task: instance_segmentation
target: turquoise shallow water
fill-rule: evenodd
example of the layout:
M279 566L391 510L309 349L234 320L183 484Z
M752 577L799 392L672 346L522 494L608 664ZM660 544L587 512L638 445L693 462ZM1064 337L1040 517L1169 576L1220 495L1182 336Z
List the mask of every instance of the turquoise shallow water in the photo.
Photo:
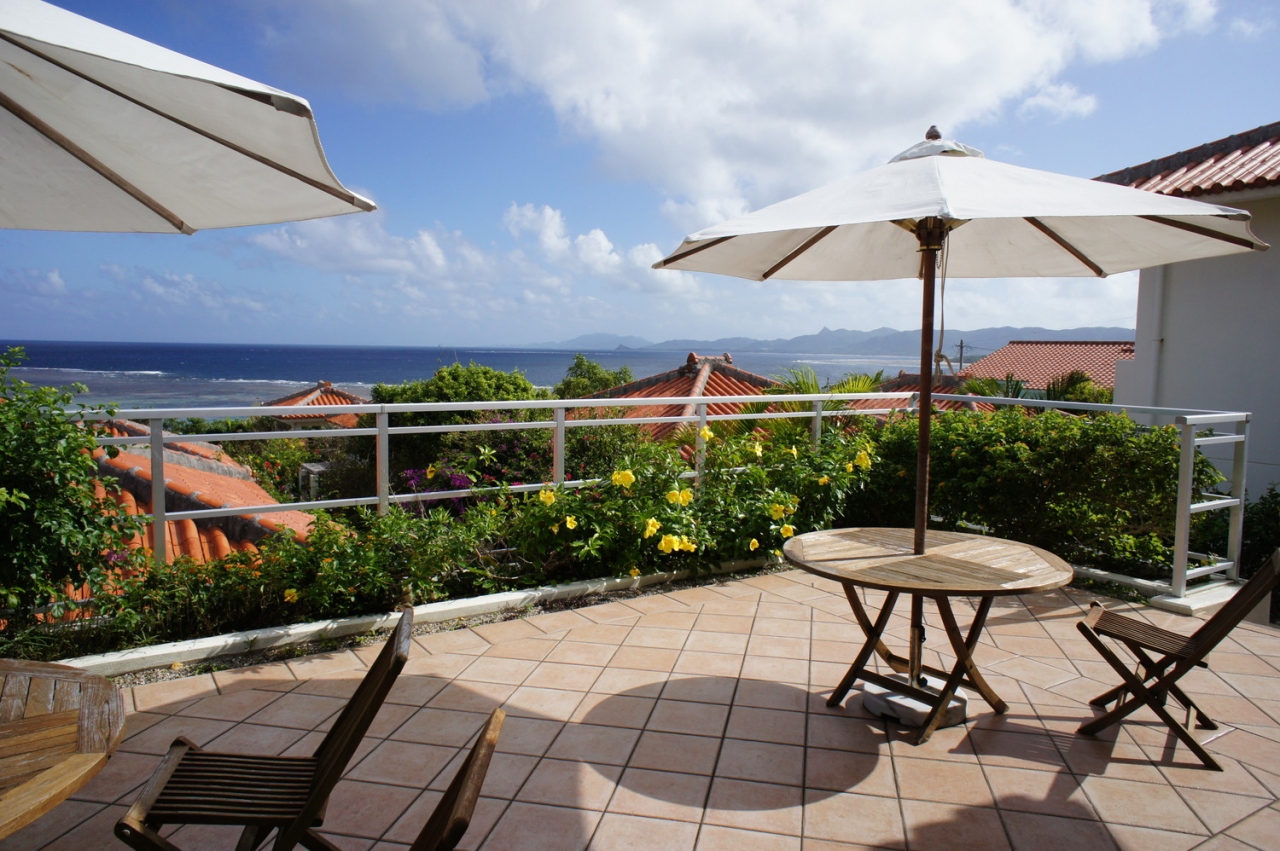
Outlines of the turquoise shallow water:
M375 382L393 383L430 377L439 367L457 362L473 362L506 371L520 369L533 384L549 386L559 382L572 362L575 351L468 348L313 346L0 341L0 348L21 345L29 359L13 373L16 378L43 386L82 383L90 389L78 399L90 403L114 403L123 407L199 407L252 405L276 398L323 379L364 397ZM733 352L737 367L772 377L791 367L810 365L824 382L836 380L848 373L884 370L889 375L915 368L911 358ZM677 368L685 362L688 351L613 350L584 353L611 370L627 365L638 378Z

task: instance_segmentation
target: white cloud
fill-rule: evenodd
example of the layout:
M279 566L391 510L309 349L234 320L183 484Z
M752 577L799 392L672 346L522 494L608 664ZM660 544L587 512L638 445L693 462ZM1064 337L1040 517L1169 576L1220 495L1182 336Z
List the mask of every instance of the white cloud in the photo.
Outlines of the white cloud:
M614 175L647 181L669 196L664 208L683 229L693 229L880 163L935 122L950 136L973 122L989 120L1013 103L1056 120L1087 115L1094 107L1093 97L1058 79L1072 61L1108 62L1147 51L1172 34L1211 27L1217 11L1215 0L988 0L926 5L883 0L780 3L775 0L742 0L729 6L709 0L568 0L536 3L477 3L472 0L317 0L305 6L279 0L264 11L264 31L284 65L332 79L354 98L366 101L401 101L436 109L466 107L511 92L528 92L546 100L564 129L597 145L602 165ZM564 245L555 231L542 230L551 248Z
M1232 37L1246 41L1255 41L1274 29L1274 21L1268 18L1254 19L1242 17L1237 17L1232 19L1228 25L1228 31Z
M1097 106L1097 98L1092 95L1084 95L1073 85L1069 83L1045 85L1032 96L1024 100L1018 111L1021 116L1033 116L1037 114L1045 114L1057 120L1084 117L1094 112Z

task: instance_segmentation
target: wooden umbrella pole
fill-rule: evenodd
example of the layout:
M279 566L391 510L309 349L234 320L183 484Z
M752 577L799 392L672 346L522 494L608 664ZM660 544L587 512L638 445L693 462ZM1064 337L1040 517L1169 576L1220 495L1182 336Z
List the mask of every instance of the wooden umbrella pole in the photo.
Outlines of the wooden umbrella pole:
M939 218L929 217L918 223L916 231L922 256L922 321L920 351L920 365L921 386L919 396L919 424L914 531L914 553L925 554L925 538L929 517L929 456L932 404L933 364L933 345L937 257L946 234L945 226Z

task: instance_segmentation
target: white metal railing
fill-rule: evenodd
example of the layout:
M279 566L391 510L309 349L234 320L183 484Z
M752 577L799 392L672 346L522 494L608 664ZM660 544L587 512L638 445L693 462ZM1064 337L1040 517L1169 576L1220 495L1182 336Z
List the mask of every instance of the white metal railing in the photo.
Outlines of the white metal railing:
M169 443L369 436L376 438L376 496L168 512L163 488L152 502L154 551L159 561L167 550L165 521L373 505L384 514L391 504L449 499L494 489L477 489L391 494L389 468L389 444L392 435L544 429L552 430L553 463L551 484L576 488L599 479L565 480L565 437L566 429L625 424L689 423L697 426L694 470L684 475L698 479L706 453L701 428L717 421L809 418L811 439L817 446L825 416L877 415L917 409L918 394L881 392L873 393L745 395L740 396L462 402L307 406L307 415L373 414L375 427L255 432L168 435ZM1076 568L1083 575L1129 584L1145 591L1184 596L1190 579L1220 573L1237 580L1242 536L1248 413L1210 411L934 393L933 400L1083 411L1139 413L1175 425L1182 434L1172 580L1164 584L1086 568ZM124 409L110 415L96 411L79 414L86 420L125 419L148 423L149 435L99 438L101 445L149 445L153 482L164 480L164 421L176 419L298 415L297 406L255 407ZM515 410L550 410L551 420L422 426L390 426L391 414L408 413ZM1211 560L1205 555L1188 551L1190 516L1196 512L1228 509L1230 513L1227 558L1189 569L1188 559ZM1194 460L1197 447L1228 443L1234 448L1229 494L1206 495L1200 503L1193 503ZM568 418L569 410L669 406L694 406L692 415ZM747 403L809 403L809 410L710 415L708 405ZM843 404L857 400L883 400L884 407L851 409ZM534 492L544 484L510 485L510 492ZM1220 434L1213 427L1229 427L1230 431Z

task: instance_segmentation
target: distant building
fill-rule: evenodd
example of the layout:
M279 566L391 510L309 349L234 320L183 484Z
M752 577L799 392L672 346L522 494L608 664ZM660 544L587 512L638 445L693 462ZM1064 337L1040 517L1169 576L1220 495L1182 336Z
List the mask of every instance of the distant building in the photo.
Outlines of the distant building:
M691 352L685 364L678 368L589 395L589 399L623 399L673 397L694 397L711 399L725 396L758 395L778 386L777 381L734 367L731 354L726 353L720 356L701 357ZM695 413L697 402L682 405L627 406L624 418L691 416ZM640 426L655 438L665 438L681 428L681 423L653 423ZM710 402L707 413L717 415L738 413L741 406L737 404Z
M1280 372L1275 369L1277 321L1280 313L1280 133L1280 121L1102 176L1099 180L1169 195L1193 197L1212 196L1212 201L1250 211L1252 230L1274 248L1147 269L1140 273L1135 359L1119 364L1114 397L1121 404L1253 412L1250 428L1247 480L1251 497L1261 495L1268 484L1280 481ZM1205 452L1215 459L1227 459L1219 447L1208 447Z
M1005 346L973 363L960 374L965 378L987 378L1002 381L1009 375L1022 382L1028 390L1043 392L1051 381L1073 371L1083 372L1099 387L1114 388L1117 363L1134 358L1134 343L1130 341L1012 341Z
M177 511L274 505L278 503L256 482L248 468L228 457L216 445L181 440L178 436L166 434L164 453L166 510ZM298 510L267 514L247 513L194 521L187 519L166 522L166 561L186 556L200 563L238 551L257 551L257 543L270 534L288 533L303 541L308 537L313 518ZM94 483L99 495L113 499L128 515L151 513L153 480L150 453L120 452L114 458L101 448L94 453L100 475L117 479L117 486L108 491L99 479ZM110 420L107 424L112 436L149 436L148 427L126 420ZM150 550L154 548L153 529L149 525L134 545Z
M331 382L321 380L313 387L276 399L262 403L266 406L297 406L301 407L327 405L369 404L370 400L334 387ZM274 416L276 420L294 429L321 427L326 428L353 428L357 425L358 414L339 414L331 415L300 413Z

